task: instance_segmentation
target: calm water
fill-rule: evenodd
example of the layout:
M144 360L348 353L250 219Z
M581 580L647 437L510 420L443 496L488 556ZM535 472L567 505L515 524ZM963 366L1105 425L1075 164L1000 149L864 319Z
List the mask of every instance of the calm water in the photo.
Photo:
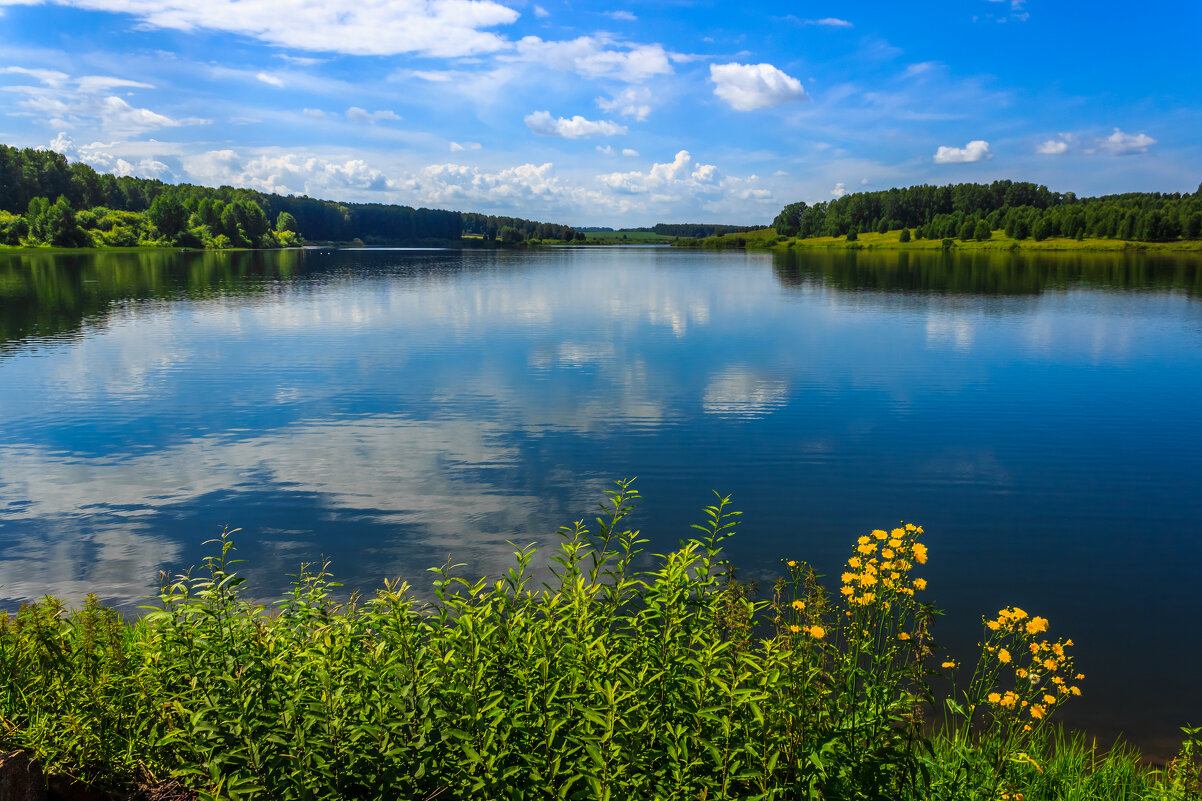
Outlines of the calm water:
M345 583L370 589L390 574L424 582L424 569L452 557L473 573L496 572L510 552L505 540L547 542L558 525L588 516L612 479L635 475L646 499L636 520L656 551L673 547L717 490L732 494L745 520L729 551L744 576L769 583L783 558L805 558L834 575L857 535L904 519L925 524L931 549L930 598L949 612L936 629L958 657L971 656L981 616L1013 603L1053 620L1052 634L1074 637L1086 692L1067 717L1106 739L1121 730L1146 749L1169 750L1181 724L1202 722L1199 566L1202 549L1202 259L1091 255L983 256L824 254L795 257L646 248L510 253L349 251L264 254L135 254L0 256L0 605L49 593L77 598L89 590L129 607L154 586L156 571L193 565L224 524L242 527L240 549L256 594L274 595L301 561L327 554Z

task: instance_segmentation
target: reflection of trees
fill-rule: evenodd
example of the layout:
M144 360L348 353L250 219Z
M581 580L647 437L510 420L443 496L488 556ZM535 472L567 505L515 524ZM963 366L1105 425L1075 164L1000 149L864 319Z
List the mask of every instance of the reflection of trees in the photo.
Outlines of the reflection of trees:
M320 252L299 250L231 252L182 252L160 251L105 251L86 253L24 253L0 255L0 355L18 343L76 335L87 323L103 325L110 310L130 301L252 296L276 291L279 281L303 276L334 273L351 268L382 266L388 261L386 254L344 251ZM428 259L407 258L406 269L411 272L445 272L451 259L461 266L457 252L431 252Z
M938 292L954 294L1017 295L1081 286L1110 289L1138 289L1181 290L1192 296L1202 295L1202 259L1193 254L1087 253L928 252L792 251L773 254L774 270L779 281L786 287L812 282L847 290Z

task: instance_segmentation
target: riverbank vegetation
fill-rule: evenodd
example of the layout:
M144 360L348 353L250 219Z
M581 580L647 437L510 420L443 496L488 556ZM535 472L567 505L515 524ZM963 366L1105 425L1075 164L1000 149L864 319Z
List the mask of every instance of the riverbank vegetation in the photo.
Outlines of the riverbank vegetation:
M1042 185L1004 180L986 184L924 185L873 192L859 192L811 205L801 202L786 205L771 224L776 236L804 240L841 237L853 239L871 233L899 232L898 237L927 242L950 240L962 242L990 240L997 231L1014 240L1040 242L1055 239L1078 241L1103 239L1137 242L1169 242L1202 239L1202 184L1195 193L1133 193L1081 198L1072 193L1052 192Z
M531 240L576 241L576 232L568 226L510 217L382 204L344 203L230 187L214 188L98 173L86 164L68 162L62 155L49 150L21 149L0 145L0 246L107 247L269 248L294 246L304 242L338 242L374 245L515 245Z
M517 547L512 567L494 579L467 580L453 564L435 569L429 594L391 580L373 596L339 601L327 565L301 570L289 595L269 609L252 601L235 570L233 539L223 534L201 570L166 579L141 619L130 623L92 599L75 611L50 598L0 617L0 739L6 747L28 749L44 767L114 791L169 781L207 798L520 799L524 798L653 799L1184 799L1200 797L1200 730L1189 730L1178 758L1162 769L1148 768L1128 749L1102 750L1055 728L1056 711L1089 690L1068 640L1039 615L1011 607L983 618L979 654L945 654L936 646L923 569L929 554L921 526L904 525L859 536L831 593L802 561L784 561L781 578L763 598L735 579L721 553L739 518L724 497L705 510L697 535L672 553L649 558L627 520L639 495L622 481L593 524L568 526L548 555ZM942 699L930 687L936 677L952 686ZM545 555L550 573L534 568Z

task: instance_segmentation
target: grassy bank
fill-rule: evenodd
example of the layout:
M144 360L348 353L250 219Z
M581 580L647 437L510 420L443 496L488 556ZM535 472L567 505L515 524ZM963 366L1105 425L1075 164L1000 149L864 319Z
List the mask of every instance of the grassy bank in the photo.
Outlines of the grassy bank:
M913 239L903 242L900 229L883 233L861 233L851 242L845 237L814 237L808 238L782 237L770 228L740 234L678 241L676 245L717 249L817 249L935 251L950 249L962 251L1069 251L1102 252L1145 251L1154 252L1202 252L1202 240L1181 240L1170 242L1139 242L1092 237L1080 239L1057 237L1037 241L1029 238L1020 240L1005 236L1003 231L994 231L988 240L969 240Z
M1053 723L1057 709L1074 700L1083 686L1068 638L1049 639L1050 622L1012 607L983 620L980 653L972 657L939 653L931 640L934 610L923 601L927 556L921 526L866 533L852 547L837 592L828 594L804 562L784 561L781 578L763 600L732 579L721 549L739 519L724 498L705 510L696 537L672 553L650 559L625 521L638 497L628 482L610 494L594 524L563 529L545 583L532 576L533 548L516 549L512 567L496 579L465 580L449 565L432 571L432 601L420 602L405 583L388 582L373 596L336 604L326 567L301 572L290 594L269 610L243 596L231 539L223 535L201 570L166 580L142 619L131 623L93 601L72 612L50 598L0 620L0 734L5 746L29 749L48 767L114 790L170 779L211 798L578 799L1183 799L1199 797L1199 740L1188 737L1179 759L1163 772L1146 768L1127 750L1098 751L1081 739L1065 738ZM948 698L934 698L928 682L935 674L962 681Z

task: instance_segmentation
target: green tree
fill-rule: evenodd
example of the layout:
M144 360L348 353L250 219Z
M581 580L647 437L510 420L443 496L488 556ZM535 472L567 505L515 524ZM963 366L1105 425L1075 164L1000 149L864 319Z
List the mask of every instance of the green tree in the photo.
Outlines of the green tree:
M297 222L295 217L289 212L284 211L279 213L276 220L275 229L278 232L297 232Z
M974 224L971 220L965 220L960 227L957 236L961 241L967 241L973 238L976 226Z
M899 238L899 242L903 243L907 243L911 241L911 234L909 228L902 228Z
M989 224L984 220L979 220L974 227L973 238L979 241L984 241L990 239L992 235Z
M881 219L876 229L877 233L884 234L888 232L889 228L888 221L885 219Z
M146 214L148 219L158 230L162 236L171 241L175 241L186 228L189 214L186 209L175 197L161 194L155 198Z

